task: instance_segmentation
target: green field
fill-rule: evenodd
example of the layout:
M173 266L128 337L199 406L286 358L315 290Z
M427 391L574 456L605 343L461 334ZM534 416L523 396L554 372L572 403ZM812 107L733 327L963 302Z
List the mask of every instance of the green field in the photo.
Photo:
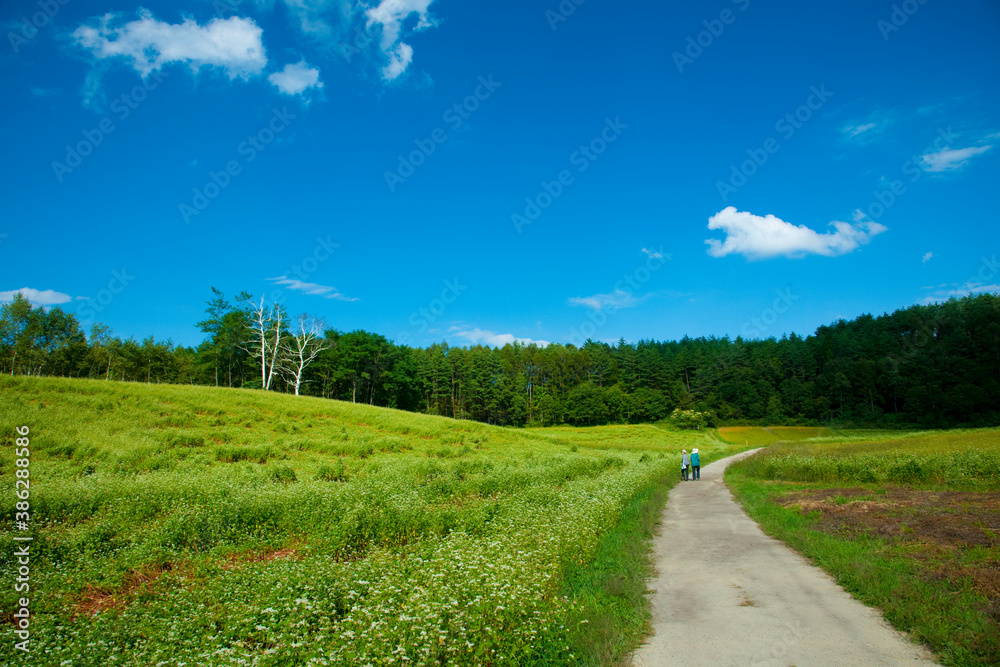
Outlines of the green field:
M980 429L915 433L851 433L825 439L779 443L728 468L726 480L748 512L766 532L787 542L833 575L839 583L865 603L880 608L890 622L932 648L946 665L1000 665L1000 429Z
M740 464L748 476L761 479L838 484L847 483L894 483L976 490L1000 488L1000 430L976 429L942 432L882 433L877 440L870 434L828 438L799 443L789 442L768 447L767 453Z
M778 426L766 427L746 426L718 427L718 436L725 442L752 447L759 447L766 446L783 441L797 441L814 438L829 437L835 435L831 429L824 427L788 427Z
M600 664L620 659L640 638L646 625L641 582L648 568L645 541L666 489L678 479L678 449L699 446L708 459L739 450L698 432L675 432L652 426L518 430L333 401L254 391L43 378L0 377L0 509L9 517L15 510L15 427L30 427L32 652L52 665L297 664ZM16 575L12 523L4 522L0 574L9 583ZM3 586L4 622L11 624L16 593ZM0 663L12 662L12 641L0 647Z

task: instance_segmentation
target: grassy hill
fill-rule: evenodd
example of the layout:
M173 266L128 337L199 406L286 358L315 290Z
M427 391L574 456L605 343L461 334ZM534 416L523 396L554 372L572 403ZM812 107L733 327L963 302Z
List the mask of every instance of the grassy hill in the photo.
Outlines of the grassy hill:
M46 378L0 377L0 511L15 513L16 427L30 428L30 522L31 548L32 651L52 664L93 665L212 664L531 664L604 661L627 650L642 630L642 590L624 600L596 571L606 567L608 540L656 485L669 485L677 478L679 448L701 447L706 461L738 450L701 434L641 426L580 430L515 430L361 405L255 391ZM605 627L605 646L594 645L586 624L625 612L632 615L632 634L623 639ZM0 552L0 576L11 582L17 570L12 525L5 521ZM6 623L12 623L17 594L7 585L1 594ZM11 641L0 647L0 662L11 662Z

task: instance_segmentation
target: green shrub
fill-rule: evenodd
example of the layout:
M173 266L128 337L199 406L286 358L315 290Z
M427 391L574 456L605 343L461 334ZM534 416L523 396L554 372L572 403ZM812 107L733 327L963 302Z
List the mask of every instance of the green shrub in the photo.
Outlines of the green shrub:
M345 465L341 462L332 466L322 465L319 468L315 477L317 480L337 482L344 482L348 481Z
M291 483L297 481L297 476L294 470L287 466L276 466L270 470L270 478L274 481L284 483Z

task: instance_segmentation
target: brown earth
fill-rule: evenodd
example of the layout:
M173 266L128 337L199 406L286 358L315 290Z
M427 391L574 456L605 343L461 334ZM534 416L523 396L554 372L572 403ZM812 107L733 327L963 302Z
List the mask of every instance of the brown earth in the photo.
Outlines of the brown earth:
M903 547L910 558L920 562L930 580L944 579L963 587L970 586L990 601L983 612L1000 622L1000 492L966 492L918 490L901 487L889 487L884 489L846 488L792 491L779 501L782 505L799 508L803 513L819 512L819 519L814 529L843 537L872 536L884 538L891 544Z
M156 581L165 573L174 569L174 565L169 562L164 564L131 571L121 585L114 588L89 585L83 593L82 598L74 606L73 618L80 615L92 615L113 609L121 609L141 595L153 593Z

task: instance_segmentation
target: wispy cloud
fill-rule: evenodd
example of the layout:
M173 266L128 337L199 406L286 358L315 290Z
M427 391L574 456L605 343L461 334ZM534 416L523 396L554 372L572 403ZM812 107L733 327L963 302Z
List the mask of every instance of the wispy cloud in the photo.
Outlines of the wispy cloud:
M922 263L926 263L927 262L932 258L933 258L933 254L932 252L929 252L925 253L922 259Z
M882 137L885 133L896 121L896 114L892 111L880 108L876 108L871 110L863 116L847 122L840 128L840 138L842 142L858 145L870 143Z
M350 11L346 3L341 3L330 0L284 0L284 4L291 15L298 20L301 31L308 36L320 39L332 39L334 30L329 20L329 16L339 13L337 5L344 5L345 10Z
M188 18L178 25L156 20L148 10L140 9L138 19L123 23L121 14L109 13L80 26L72 34L75 44L90 51L97 59L123 59L144 77L170 63L187 63L194 71L206 66L222 69L231 79L261 73L267 61L261 38L262 30L249 18L232 17L225 19L215 18L203 26Z
M15 296L20 293L32 303L36 305L45 306L57 305L67 303L74 299L70 295L52 290L40 290L28 287L24 287L16 290L0 291L0 302L6 303L12 302ZM84 298L82 297L75 297L78 299Z
M488 330L484 330L477 327L469 329L456 326L452 326L449 330L450 334L463 339L474 345L482 344L492 347L501 347L516 342L523 345L529 345L533 344L542 347L549 345L550 341L539 340L523 337L518 337L510 333L498 333Z
M878 126L873 122L867 122L869 123L857 124L849 124L842 129L842 132L845 138L854 138L871 130L873 130Z
M672 258L670 254L665 255L661 252L643 247L641 250L641 252L651 259L670 259Z
M592 295L583 297L572 297L567 300L569 304L582 306L596 310L617 310L634 307L638 305L653 295L647 294L641 297L636 297L633 292L619 289L609 293Z
M732 254L740 254L749 259L765 259L781 256L796 258L812 254L832 257L849 253L869 242L872 237L887 230L885 226L875 222L859 220L856 215L854 224L836 221L830 223L835 231L821 234L803 225L796 226L773 215L760 216L747 212L741 212L730 206L709 218L708 228L722 230L726 235L725 240L709 239L704 242L709 245L708 254L714 257L722 257Z
M971 158L986 152L991 149L993 145L970 147L959 149L947 149L934 153L924 154L921 159L926 171L933 172L953 171L965 166Z
M359 299L345 296L332 286L328 286L315 283L306 282L285 276L280 276L267 279L274 284L286 287L288 289L298 291L308 295L320 296L324 298L350 302L358 301Z
M920 301L923 305L944 301L946 301L951 298L961 298L972 294L987 293L995 293L1000 292L1000 284L987 284L975 281L971 281L964 283L956 283L940 285L936 288L924 288L927 289L934 289L933 293Z
M368 29L378 25L381 29L380 47L388 62L382 69L382 76L385 81L391 81L399 77L409 66L413 58L413 48L402 40L403 24L411 14L417 14L417 23L413 30L418 31L435 25L434 20L429 16L428 9L433 0L382 0L378 5L367 9L365 13Z
M285 95L298 95L312 88L322 88L323 84L319 79L319 70L311 67L303 60L296 64L288 64L280 71L271 74L267 79Z

